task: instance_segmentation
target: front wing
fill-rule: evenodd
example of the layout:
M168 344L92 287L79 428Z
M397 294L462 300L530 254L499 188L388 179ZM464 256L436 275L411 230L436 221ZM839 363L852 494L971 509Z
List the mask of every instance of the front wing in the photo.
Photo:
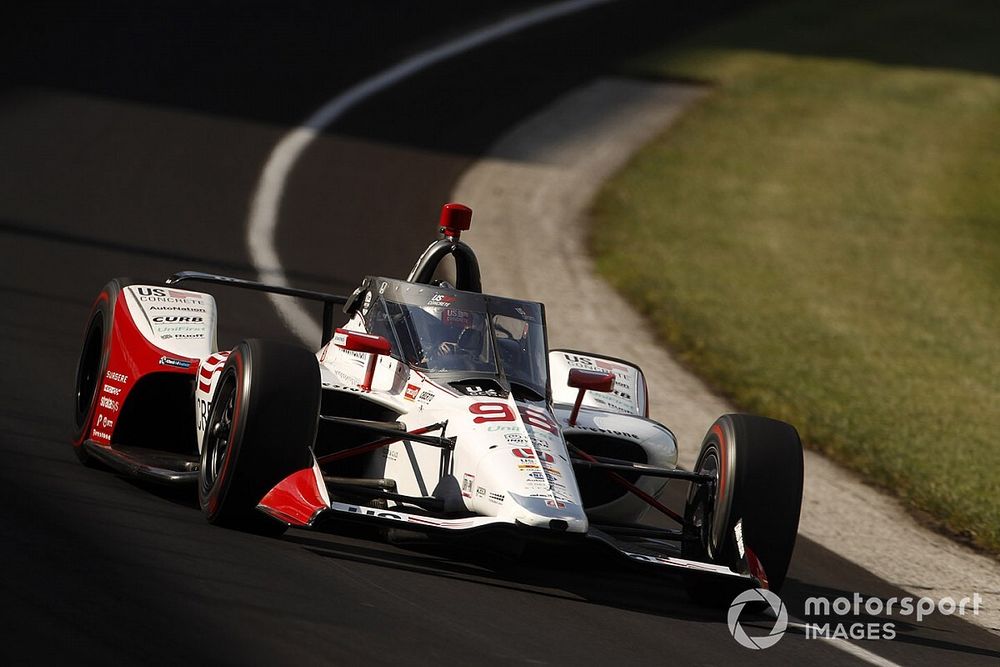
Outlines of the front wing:
M569 543L582 540L609 548L620 556L637 565L698 573L706 576L745 580L748 586L760 585L758 578L748 573L737 572L725 566L680 558L670 553L663 543L655 539L621 541L602 531L592 528L584 536L562 533L519 525L496 517L477 516L456 518L441 518L395 509L383 509L333 501L329 497L319 468L316 464L312 469L305 469L291 475L269 492L258 505L259 510L293 527L320 528L326 524L346 521L367 523L371 525L443 535L467 535L512 532L523 538L542 541L563 540Z

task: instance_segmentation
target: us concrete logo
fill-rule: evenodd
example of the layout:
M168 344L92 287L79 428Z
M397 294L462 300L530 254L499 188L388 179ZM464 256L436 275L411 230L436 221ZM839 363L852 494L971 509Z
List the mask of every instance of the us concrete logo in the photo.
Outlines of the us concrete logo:
M728 614L728 624L731 635L743 647L755 650L766 649L776 644L782 637L787 629L788 621L788 613L784 604L778 595L765 589L756 588L744 591L735 598L731 604ZM764 603L769 607L775 619L773 627L765 636L749 636L740 622L740 617L745 607L748 603Z

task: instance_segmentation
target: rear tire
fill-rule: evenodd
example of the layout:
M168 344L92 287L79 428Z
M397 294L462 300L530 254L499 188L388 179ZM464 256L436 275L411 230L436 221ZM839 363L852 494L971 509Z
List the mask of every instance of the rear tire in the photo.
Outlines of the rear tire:
M717 480L713 493L706 485L692 485L685 508L685 520L692 538L683 542L684 557L734 567L741 561L734 531L737 522L742 521L743 544L755 553L764 569L770 590L778 592L784 583L796 539L803 487L803 458L801 442L795 429L787 423L759 416L733 414L720 417L706 435L695 467L696 471L715 475ZM691 574L685 577L686 588L694 600L711 604L728 604L747 585Z
M95 463L85 450L83 444L89 432L107 368L110 353L113 318L115 307L124 287L133 283L128 278L115 278L105 285L94 304L88 319L83 341L81 354L77 368L75 390L73 450L80 462L89 466Z
M242 342L232 351L220 376L209 414L199 477L199 497L201 508L210 523L265 534L280 535L288 526L255 509L263 496L288 475L311 466L313 462L312 449L317 431L321 391L319 364L315 356L303 348L281 343L253 339Z

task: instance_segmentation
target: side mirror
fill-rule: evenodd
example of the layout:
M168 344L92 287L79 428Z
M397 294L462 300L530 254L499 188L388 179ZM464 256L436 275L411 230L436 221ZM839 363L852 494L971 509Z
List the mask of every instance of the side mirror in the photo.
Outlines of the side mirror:
M569 419L569 426L575 425L584 395L589 390L604 393L613 391L615 382L615 374L610 371L593 371L575 368L570 370L568 380L568 386L579 389L575 403Z
M391 353L391 345L387 339L380 336L337 328L332 342L342 349L355 352L367 353L371 355L367 367L364 382L359 386L362 391L370 391L378 355L386 355Z

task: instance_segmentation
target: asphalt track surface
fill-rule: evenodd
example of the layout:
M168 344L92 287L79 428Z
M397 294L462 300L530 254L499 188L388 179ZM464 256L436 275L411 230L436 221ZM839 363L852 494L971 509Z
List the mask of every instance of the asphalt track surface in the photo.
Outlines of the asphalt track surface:
M349 663L581 663L858 663L856 656L792 633L766 652L742 649L730 637L723 614L691 605L675 579L621 570L615 563L563 554L538 554L525 562L451 550L401 548L355 535L290 532L279 541L212 527L204 521L190 492L145 486L78 464L69 447L73 377L86 314L102 283L114 276L158 279L183 268L253 277L243 238L248 201L267 155L281 134L343 88L407 56L529 3L473 2L245 3L158 3L154 9L105 2L99 9L41 3L6 17L0 97L0 370L3 379L0 406L0 660L222 664ZM652 39L667 39L698 19L661 3L625 3L533 29L431 69L370 100L337 123L295 168L283 206L277 247L293 283L345 293L366 273L404 275L434 232L435 215L460 173L506 128L574 86L614 69L619 58ZM1000 655L998 638L954 617L934 616L919 624L896 618L896 640L863 642L864 649L901 664L995 664ZM809 595L904 594L813 543L800 539L783 598L796 615ZM223 347L245 337L291 338L265 298L217 291Z

